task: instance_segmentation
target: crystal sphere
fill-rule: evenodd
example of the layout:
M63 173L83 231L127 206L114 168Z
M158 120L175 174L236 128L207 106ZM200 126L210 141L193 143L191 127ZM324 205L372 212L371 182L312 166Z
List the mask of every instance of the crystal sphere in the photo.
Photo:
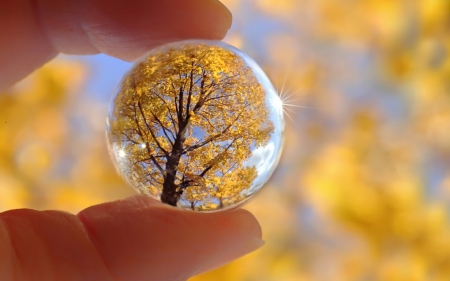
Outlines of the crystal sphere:
M219 41L189 40L164 45L154 49L139 60L124 77L118 86L110 107L107 122L107 138L110 153L117 170L127 183L141 193L149 195L170 205L197 211L212 211L231 208L241 205L261 189L273 173L279 160L283 143L284 121L281 100L266 75L252 59L234 47Z

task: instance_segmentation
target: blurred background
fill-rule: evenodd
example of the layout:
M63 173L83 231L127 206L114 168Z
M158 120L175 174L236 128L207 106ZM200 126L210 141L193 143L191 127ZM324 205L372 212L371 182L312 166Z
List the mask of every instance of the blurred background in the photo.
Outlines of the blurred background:
M383 280L450 280L450 0L368 0L222 0L234 13L234 24L225 41L240 48L260 63L275 85L289 96L290 103L301 107L285 106L288 114L284 154L278 169L263 191L245 207L254 213L262 225L266 245L261 249L224 267L191 279L195 281L211 280L222 281ZM101 55L83 57L61 56L0 96L0 211L15 208L59 209L76 212L90 205L135 194L115 173L106 149L104 127L109 100L116 84L131 64Z

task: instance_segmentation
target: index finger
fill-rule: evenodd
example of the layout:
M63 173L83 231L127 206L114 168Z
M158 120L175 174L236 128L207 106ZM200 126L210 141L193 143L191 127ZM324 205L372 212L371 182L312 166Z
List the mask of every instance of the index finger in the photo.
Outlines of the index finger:
M5 42L0 48L0 60L2 68L0 72L0 90L24 77L59 53L78 54L92 54L100 52L126 60L134 60L154 46L173 41L193 38L220 39L224 37L231 24L231 15L225 6L215 0L132 0L31 0L25 1L5 0L0 2L0 42Z

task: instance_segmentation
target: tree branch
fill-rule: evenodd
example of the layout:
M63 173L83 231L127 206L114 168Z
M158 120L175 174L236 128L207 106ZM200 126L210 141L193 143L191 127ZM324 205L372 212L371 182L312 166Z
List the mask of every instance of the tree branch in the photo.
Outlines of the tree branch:
M175 132L175 136L178 133L176 129L176 127L177 123L173 117L172 113L170 109L169 105L164 98L163 98L158 95L156 96L165 104L169 114L169 118L171 119L172 123ZM175 101L175 105L177 114L178 114L178 111L177 106ZM172 84L173 86L173 83Z
M183 124L183 104L184 94L184 90L181 86L180 89L179 93L178 108L178 121L179 127L182 122Z
M162 127L164 135L165 135L167 139L171 144L173 148L173 144L174 145L172 141L166 132L168 130L174 140L175 138L173 134L162 122L153 112L151 109L149 110L152 115L155 119L156 123L157 123Z
M153 134L153 133L146 121L142 108L139 101L137 102L138 106L145 123L155 141L158 145L160 149L164 152L164 153L168 158L168 154L159 144L159 143ZM133 118L133 120L137 126L138 130L138 134L140 135L142 139L147 139L147 137L145 138L142 130L139 123L137 115L136 103L135 102L132 106L134 110L135 118ZM146 142L146 147L148 154L150 158L161 173L164 178L164 171L162 168L153 156L150 150L150 147L148 142ZM133 84L134 92L137 93L136 88L134 77L133 78Z
M143 175L144 177L148 177L149 175L150 179L151 180L152 180L158 184L162 185L163 183L158 181L152 174L151 172Z
M194 68L194 62L192 62L192 66L190 74L190 85L188 95L186 111L186 119L189 119L190 115L190 105L191 101L192 93L194 83L193 79L194 80L193 74Z
M129 141L135 144L140 144L140 143L134 140L129 136L125 133L127 132L122 132L121 134L125 136L125 141Z
M137 160L135 162L134 161L132 165L135 165L141 162L144 162L151 161L151 158L150 157L148 158ZM152 157L156 158L165 158L165 156L161 155L157 155Z
M235 123L239 118L242 113L242 110L235 119L233 123L229 124L223 131L204 141L196 144L185 149L182 153L182 154L186 154L186 153L202 147L218 138L227 132L231 126L235 124Z
M217 156L209 161L213 164L211 164L203 170L203 172L198 176L204 177L204 176L208 171L214 167L217 162L212 160L216 160L218 156L228 151L229 149L234 143L238 138L235 138L227 147L225 150L217 155L215 155Z
M150 157L150 158L157 168L161 173L164 178L165 172L158 162L157 161L154 156L150 154ZM148 152L150 153L150 151Z
M235 94L231 94L227 95L218 96L211 98L206 99L205 102L207 102L213 100L224 98L235 96L236 96L236 92Z
M137 102L139 110L146 126L156 144L167 157L169 156L169 154L162 146L158 140L156 136L148 123L147 124L146 118L141 105L140 101Z

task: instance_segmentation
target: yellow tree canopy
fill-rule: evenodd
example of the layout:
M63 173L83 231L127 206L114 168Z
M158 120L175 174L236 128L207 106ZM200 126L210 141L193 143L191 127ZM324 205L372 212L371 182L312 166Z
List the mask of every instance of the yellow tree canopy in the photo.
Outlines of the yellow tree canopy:
M142 192L159 196L163 202L176 206L179 201L193 209L217 209L244 199L246 190L250 188L254 180L258 176L256 168L244 164L252 155L254 149L267 143L274 129L266 104L266 93L253 73L240 56L230 50L205 44L206 45L187 45L172 47L164 52L153 53L133 68L122 83L114 102L109 121L111 142L120 150L123 157L127 159L127 172L133 176L128 181Z

